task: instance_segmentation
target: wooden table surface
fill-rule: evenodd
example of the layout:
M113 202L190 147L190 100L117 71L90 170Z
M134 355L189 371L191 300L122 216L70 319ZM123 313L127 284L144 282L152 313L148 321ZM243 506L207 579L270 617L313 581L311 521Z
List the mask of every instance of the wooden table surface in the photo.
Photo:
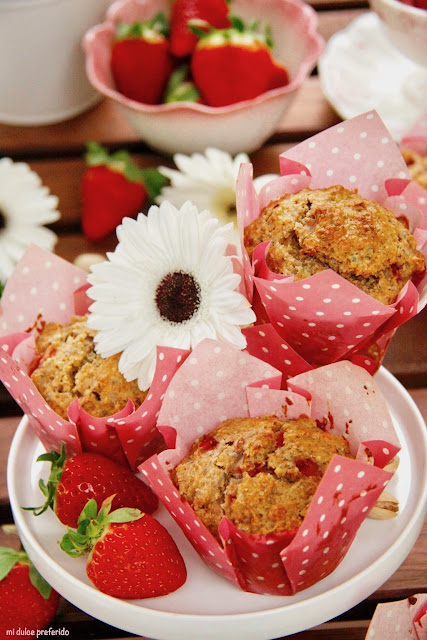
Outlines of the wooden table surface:
M103 252L114 248L116 240L114 234L99 243L88 242L82 235L80 227L80 184L84 169L83 153L86 140L96 140L112 149L127 148L142 167L155 167L161 164L173 166L171 159L149 150L109 101L103 100L90 110L74 119L54 125L31 127L0 125L0 155L28 162L54 194L59 197L59 208L63 217L52 227L60 237L55 251L64 258L72 261L79 254L89 251ZM369 621L378 602L401 599L419 592L427 592L427 522L413 549L396 573L370 597L338 618L307 631L287 637L297 640L360 640L365 637ZM318 77L315 71L304 83L275 133L262 148L251 155L256 175L278 171L278 154L298 142L342 120L323 96ZM387 353L385 365L404 385L418 406L424 418L427 419L427 366L426 313L424 312L402 326L397 332ZM6 483L6 469L9 447L16 428L21 418L19 410L3 388L0 393L0 525L12 523ZM64 601L52 628L68 630L70 639L108 639L133 636L94 619ZM311 4L318 12L319 30L326 40L368 9L367 4L358 0L333 0L327 3L320 0L313 0ZM7 533L8 528L0 531L0 544L17 546L19 542L14 534Z

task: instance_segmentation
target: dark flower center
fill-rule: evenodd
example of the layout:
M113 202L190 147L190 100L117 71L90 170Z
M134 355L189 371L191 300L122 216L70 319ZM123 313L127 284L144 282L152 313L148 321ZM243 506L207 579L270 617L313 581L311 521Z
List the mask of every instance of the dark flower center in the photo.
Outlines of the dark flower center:
M1 209L0 207L0 231L6 228L6 218Z
M161 317L173 323L181 323L191 319L200 306L201 300L201 293L200 286L192 275L181 271L168 273L161 281L156 290L155 301Z
M231 203L227 206L226 210L226 214L230 217L234 217L237 213L236 203Z

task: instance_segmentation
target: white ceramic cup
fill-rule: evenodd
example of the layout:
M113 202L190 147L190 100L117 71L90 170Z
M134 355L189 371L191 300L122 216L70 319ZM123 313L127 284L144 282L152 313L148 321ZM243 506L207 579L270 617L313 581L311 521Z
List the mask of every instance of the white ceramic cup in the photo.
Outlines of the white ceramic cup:
M86 77L84 55L81 45L82 38L87 29L102 20L111 0L0 0L0 122L8 124L31 125L48 124L68 119L88 108L98 100L100 96L89 83Z

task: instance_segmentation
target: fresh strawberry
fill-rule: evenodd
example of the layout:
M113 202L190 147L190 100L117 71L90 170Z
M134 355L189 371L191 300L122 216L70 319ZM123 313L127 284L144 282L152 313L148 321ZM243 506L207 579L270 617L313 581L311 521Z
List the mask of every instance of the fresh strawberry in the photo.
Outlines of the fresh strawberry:
M91 500L82 511L77 531L69 530L61 542L61 548L73 558L89 553L86 569L88 577L99 590L114 597L132 599L146 598L165 595L174 591L183 585L186 579L186 569L184 561L174 541L166 529L154 518L136 509L119 509L110 513L113 496L109 496L103 503L98 513L95 501Z
M258 32L256 22L246 29L240 19L232 17L232 28L224 30L211 29L206 35L197 28L193 28L201 37L194 51L191 62L191 70L194 81L205 103L210 106L219 107L254 98L266 91L285 85L290 81L285 67L274 60L271 53L272 42L268 32L262 34Z
M91 141L87 146L86 161L88 166L82 180L81 190L82 200L82 228L85 236L92 241L97 241L109 234L121 223L123 217L135 217L142 209L147 197L147 192L143 182L143 172L131 159L127 151L118 151L110 155L103 147Z
M17 551L10 548L0 547L0 599L1 605L0 628L0 638L20 638L19 632L29 634L35 637L37 630L42 630L50 623L55 616L59 601L59 594L49 586L35 568L24 551Z
M163 92L170 74L173 68L173 60L169 50L168 31L168 25L165 17L160 12L152 20L145 22L135 22L131 24L119 23L112 47L110 64L114 81L118 91L127 97L139 102L147 104L156 104L160 103Z
M197 43L197 36L189 29L188 25L189 21L196 22L202 29L204 25L222 29L230 26L228 0L175 0L171 8L170 27L170 49L173 55L177 57L185 57L191 55Z
M38 484L46 499L45 504L39 508L33 509L35 515L39 515L51 507L61 522L70 527L77 527L78 519L83 508L90 499L94 499L99 507L108 496L115 494L114 503L115 508L124 507L137 508L150 514L158 508L158 499L152 490L129 469L99 454L85 452L67 459L63 448L61 454L54 451L39 456L36 461L46 461L51 462L51 471L47 484L41 479Z

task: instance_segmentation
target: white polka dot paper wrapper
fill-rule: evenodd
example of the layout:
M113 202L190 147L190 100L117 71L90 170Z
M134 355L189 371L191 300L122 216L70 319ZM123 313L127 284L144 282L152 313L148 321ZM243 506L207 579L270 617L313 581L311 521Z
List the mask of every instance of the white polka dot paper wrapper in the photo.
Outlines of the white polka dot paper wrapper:
M427 594L416 594L404 600L386 603L382 603L377 606L366 636L366 640L427 640Z
M268 242L256 246L251 263L243 245L242 250L248 298L253 300L259 323L270 322L284 345L295 352L301 359L284 354L283 360L289 360L293 364L279 367L287 375L340 360L350 360L374 373L381 364L387 346L397 327L417 313L426 304L427 278L416 286L411 281L404 287L394 305L384 305L329 269L302 280L293 282L293 277L274 274L266 267L265 260ZM339 184L350 189L357 189L362 196L376 201L394 211L397 216L405 216L417 241L418 248L427 255L427 202L415 183L411 183L406 165L400 152L376 112L369 112L335 126L290 149L280 156L281 177L267 183L257 196L253 184L251 164L242 164L238 178L236 195L239 229L242 237L244 227L259 215L263 207L271 200L285 193L294 193L306 187L319 188ZM250 352L270 363L268 352L273 350L271 333L266 337L251 340Z
M162 399L170 380L187 356L189 351L175 349L158 349L156 372L150 391L142 405L135 411L131 401L117 414L104 418L95 418L86 413L76 399L69 407L67 421L60 417L45 402L28 375L28 371L35 354L34 334L43 322L67 323L73 315L86 313L91 302L85 295L86 273L64 260L35 246L30 246L8 281L2 296L0 311L0 379L27 416L31 426L47 450L60 450L61 444L65 445L68 456L84 451L98 452L124 464L128 463L134 469L145 459L164 446L163 438L156 428L156 422Z
M167 389L158 420L158 426L170 448L144 462L139 469L199 554L212 569L244 590L260 594L291 595L312 585L333 571L344 557L358 530L393 475L381 468L399 452L399 444L386 403L371 376L363 369L348 362L341 362L301 374L290 380L289 390L280 390L280 376L276 370L250 355L211 340L204 340L192 353L177 373ZM195 439L210 433L224 418L261 416L267 413L294 419L302 414L311 415L325 428L348 438L355 460L335 455L318 487L303 523L298 529L267 535L252 535L239 531L226 517L221 520L219 531L223 545L217 542L192 509L181 497L168 474L186 455ZM367 449L374 456L374 464L366 463Z

